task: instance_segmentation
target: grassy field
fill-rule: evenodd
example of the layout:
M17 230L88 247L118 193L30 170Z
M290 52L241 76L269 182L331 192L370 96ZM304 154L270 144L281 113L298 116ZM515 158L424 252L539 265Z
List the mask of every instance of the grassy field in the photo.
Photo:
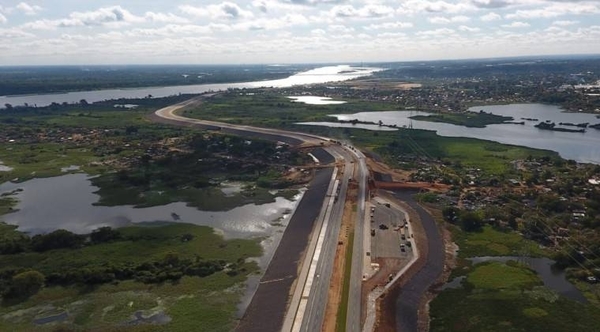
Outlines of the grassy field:
M25 301L14 305L5 304L0 309L0 330L22 330L26 331L55 330L56 324L37 326L33 324L33 320L66 312L70 315L58 326L90 330L125 330L119 327L132 320L132 315L139 310L145 315L162 312L172 320L167 324L158 326L144 325L131 330L150 331L226 331L231 329L235 320L235 308L244 289L240 286L249 275L259 270L256 263L243 263L243 273L231 275L223 271L204 277L185 276L176 282L149 284L128 280L94 286L57 286L45 288ZM0 265L5 269L13 267L26 268L31 267L47 275L54 271L67 270L75 267L92 269L110 264L138 264L163 260L166 255L175 255L182 259L222 260L232 262L261 255L262 250L257 240L225 240L210 228L186 224L149 224L144 226L129 227L118 229L124 238L135 237L135 241L123 240L84 247L80 249L62 249L45 252L31 252L0 256ZM14 227L4 225L0 230L5 237L15 236ZM183 234L190 234L194 237L189 241L180 240Z
M431 331L484 331L488 332L525 331L600 331L600 309L595 306L582 304L562 298L543 286L539 286L542 282L535 273L527 268L516 264L486 263L477 265L468 275L461 288L446 290L437 296L431 304Z
M549 151L510 145L470 138L450 137L441 137L431 131L415 130L400 130L387 145L378 147L375 151L386 157L389 161L393 162L396 156L401 154L418 156L435 160L440 159L455 164L459 164L465 167L476 167L489 174L504 174L511 167L510 162L519 159L525 159L529 156L536 157L558 157L557 153Z
M467 275L467 282L477 289L486 289L490 290L497 289L526 289L537 285L541 285L541 281L534 271L530 270L521 266L516 266L513 264L505 264L496 262L492 262L487 264L478 264L474 270Z
M484 226L481 232L466 232L462 231L456 227L452 228L454 241L459 245L459 257L464 258L479 256L510 256L526 254L528 256L535 257L548 256L549 252L541 249L537 243L533 241L525 239L519 234L515 232L504 232L496 230L490 226Z

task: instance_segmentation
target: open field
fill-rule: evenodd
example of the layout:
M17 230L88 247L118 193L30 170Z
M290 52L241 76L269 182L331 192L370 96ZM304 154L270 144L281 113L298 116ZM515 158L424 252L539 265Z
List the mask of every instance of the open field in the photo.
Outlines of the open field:
M452 228L454 241L459 245L459 258L465 258L479 256L518 256L526 252L528 256L534 257L549 256L550 252L541 249L537 243L533 241L525 239L519 234L515 232L504 232L496 230L490 226L484 226L480 232L463 232L456 227L448 226Z

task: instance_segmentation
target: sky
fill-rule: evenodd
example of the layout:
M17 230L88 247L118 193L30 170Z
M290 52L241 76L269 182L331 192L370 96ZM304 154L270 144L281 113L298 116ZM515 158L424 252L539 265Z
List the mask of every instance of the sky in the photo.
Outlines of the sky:
M513 56L568 54L600 54L600 0L318 0L236 0L218 1L169 0L113 0L33 0L23 1L1 0L0 5L0 65L139 64L254 64L377 62L502 57Z

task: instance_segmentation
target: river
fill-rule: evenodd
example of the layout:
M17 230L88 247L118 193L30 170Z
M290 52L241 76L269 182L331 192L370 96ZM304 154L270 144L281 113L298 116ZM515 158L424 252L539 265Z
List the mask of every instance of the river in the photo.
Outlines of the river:
M409 117L416 115L429 115L430 113L411 111L390 111L388 112L363 112L354 114L332 115L340 120L348 120L357 119L361 121L382 122L387 125L411 126L416 129L424 129L436 131L438 135L449 137L467 137L494 141L502 143L556 151L565 159L572 159L579 162L600 164L600 130L590 128L584 133L558 132L543 130L533 127L540 121L525 121L525 125L507 124L501 124L489 125L484 128L469 128L452 124L413 120ZM477 106L468 110L477 111L481 110L499 115L511 116L517 121L524 121L520 118L535 118L541 121L550 120L557 124L561 122L584 123L596 124L600 122L593 114L579 113L567 113L557 106L540 104L511 104L507 105ZM360 127L349 124L342 124L331 122L312 122L303 124L336 127ZM360 128L374 130L384 129L389 131L389 128L372 125L361 125Z
M354 67L345 65L321 67L299 73L283 79L238 83L228 83L155 87L99 90L49 94L6 96L0 96L0 108L7 104L14 106L28 104L40 107L49 105L53 103L76 103L83 99L90 103L100 101L125 98L124 99L144 98L151 95L153 98L157 98L181 94L198 94L210 91L220 91L232 88L284 87L299 85L314 84L349 80L369 75L382 69L369 67Z

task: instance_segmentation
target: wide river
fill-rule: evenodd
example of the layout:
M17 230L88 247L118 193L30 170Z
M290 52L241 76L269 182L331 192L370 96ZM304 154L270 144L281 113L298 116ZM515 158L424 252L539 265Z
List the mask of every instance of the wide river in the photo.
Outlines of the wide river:
M364 112L353 114L333 115L341 120L348 120L357 119L361 121L382 122L387 125L408 126L412 123L413 128L420 129L435 130L438 135L449 137L467 137L494 141L504 143L554 151L558 152L563 158L575 160L579 162L600 164L600 130L588 128L585 133L558 132L538 129L533 126L541 121L550 120L558 125L560 122L585 123L595 124L600 122L593 114L577 113L567 113L557 106L538 104L510 104L508 105L480 106L469 109L471 111L478 111L482 110L499 115L512 116L517 122L524 121L524 125L510 124L501 124L489 125L484 128L469 128L452 124L413 120L409 118L414 115L428 115L430 113L405 111L375 112ZM343 124L332 122L312 122L303 124L336 127L350 127L374 130L389 130L390 128L373 125L361 125ZM521 118L533 118L539 121L526 121Z
M95 102L122 98L126 99L143 98L150 95L155 98L163 97L181 94L198 94L211 91L220 91L232 88L284 87L299 85L314 84L349 80L369 75L382 69L369 67L353 67L345 65L321 67L296 74L284 79L238 83L231 83L152 87L121 89L114 89L48 94L5 96L0 96L0 108L7 104L14 106L28 104L40 107L49 105L53 103L75 103L84 99L88 102Z

